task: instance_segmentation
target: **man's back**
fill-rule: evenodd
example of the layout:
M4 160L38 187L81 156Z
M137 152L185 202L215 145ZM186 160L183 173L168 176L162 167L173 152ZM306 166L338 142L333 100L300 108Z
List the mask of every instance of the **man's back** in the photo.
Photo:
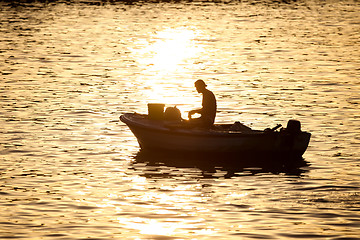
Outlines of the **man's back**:
M216 113L217 105L215 95L210 90L206 89L201 93L203 94L202 105L202 111L201 115L206 118L213 123L214 123L215 117L216 117Z

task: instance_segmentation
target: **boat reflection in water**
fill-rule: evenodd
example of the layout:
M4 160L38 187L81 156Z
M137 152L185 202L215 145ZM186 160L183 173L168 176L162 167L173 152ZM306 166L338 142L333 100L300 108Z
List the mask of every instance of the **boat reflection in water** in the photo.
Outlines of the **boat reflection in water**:
M174 174L168 171L161 171L165 168L178 168L176 169L195 168L201 170L200 178L214 178L221 177L228 178L246 175L252 175L262 173L283 174L288 175L299 176L307 171L306 168L310 164L302 157L296 156L298 157L282 155L249 154L235 155L237 154L213 153L209 154L191 153L177 153L166 151L152 151L140 150L134 157L133 166L136 170L137 166L146 167L150 171L142 171L145 177L153 178L167 178ZM219 176L218 171L224 172Z

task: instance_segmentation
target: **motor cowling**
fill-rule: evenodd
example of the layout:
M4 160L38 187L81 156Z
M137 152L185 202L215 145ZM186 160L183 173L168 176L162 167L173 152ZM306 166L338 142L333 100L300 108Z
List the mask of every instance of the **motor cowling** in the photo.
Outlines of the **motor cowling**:
M286 131L292 134L296 134L301 132L301 125L300 121L296 120L289 120L287 124Z

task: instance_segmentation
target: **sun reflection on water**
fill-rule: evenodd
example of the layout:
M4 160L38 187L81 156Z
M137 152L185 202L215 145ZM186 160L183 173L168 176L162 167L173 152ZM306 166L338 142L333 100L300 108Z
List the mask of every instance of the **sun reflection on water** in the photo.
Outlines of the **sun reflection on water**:
M210 235L216 233L215 229L209 228L204 227L206 226L199 226L200 223L199 220L183 220L183 222L179 222L179 219L175 218L169 218L165 220L167 221L162 221L154 219L147 219L139 217L133 218L118 218L118 222L128 228L137 230L141 234L147 235L172 236L180 236L186 233L186 229L190 230L195 235Z
M134 51L138 63L142 68L141 76L144 82L142 92L144 96L143 102L158 102L172 104L174 105L185 102L184 98L185 93L181 92L186 89L192 89L194 80L193 77L194 68L199 67L194 63L204 48L196 41L201 32L188 28L168 28L161 31L157 32L147 40L140 43L143 47ZM194 102L187 99L186 102Z
M162 31L157 32L146 44L145 42L145 47L139 50L140 54L146 57L145 58L137 60L142 64L148 67L147 70L161 74L166 74L173 73L177 71L181 72L185 67L187 60L193 58L203 51L202 47L196 44L194 40L199 33L194 30L186 28L177 28L175 29L169 28Z

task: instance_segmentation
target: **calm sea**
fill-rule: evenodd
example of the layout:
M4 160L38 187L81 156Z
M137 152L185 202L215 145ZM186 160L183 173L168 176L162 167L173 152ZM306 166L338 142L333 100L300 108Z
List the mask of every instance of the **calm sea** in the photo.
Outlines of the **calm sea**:
M223 3L181 2L175 3L95 4L70 2L15 4L0 2L0 239L299 239L360 239L360 45L360 2L350 0L302 0L285 3L264 0ZM209 161L201 164L174 156L172 163L140 154L136 139L125 125L117 120L120 114L128 112L147 113L147 102L162 102L170 106L177 105L185 118L189 110L201 106L201 96L194 90L193 81L203 79L217 96L218 104L217 123L240 121L257 130L285 123L290 119L300 119L303 130L313 133L310 145L304 156L304 163L290 168L266 166L241 165L241 156L238 164L227 166Z

